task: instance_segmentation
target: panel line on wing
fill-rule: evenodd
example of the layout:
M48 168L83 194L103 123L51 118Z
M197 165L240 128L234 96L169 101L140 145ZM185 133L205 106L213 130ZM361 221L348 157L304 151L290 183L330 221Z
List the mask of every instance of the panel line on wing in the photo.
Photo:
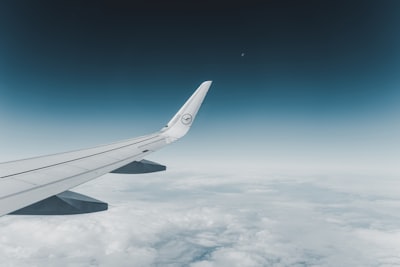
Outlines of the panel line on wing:
M7 175L0 177L0 179L15 176L21 174L28 173L30 172L48 168L55 166L60 165L67 163L72 162L83 159L98 155L105 154L105 153L117 150L123 148L138 144L152 139L157 137L160 135L156 135L141 141L133 143L116 148L104 151L89 155L74 159L57 163L50 165L45 166L29 170L17 173L15 173Z
M31 191L48 186L62 182L79 176L97 171L98 170L120 163L124 161L131 161L133 157L134 158L137 157L143 153L139 153L132 156L128 158L118 161L105 165L101 166L101 167L84 172L71 176L48 183L42 185L38 185L32 188L31 188L21 191L0 197L0 201L1 200L14 196L27 192ZM27 182L24 180L19 180L22 182ZM15 178L11 178L15 180L17 180Z

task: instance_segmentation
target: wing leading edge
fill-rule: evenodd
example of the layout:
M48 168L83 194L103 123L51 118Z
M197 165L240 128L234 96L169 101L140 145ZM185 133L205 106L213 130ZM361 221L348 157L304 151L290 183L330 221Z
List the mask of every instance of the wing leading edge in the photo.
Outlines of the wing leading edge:
M211 85L211 80L202 83L164 128L158 132L144 136L87 149L9 162L0 163L0 216L14 212L16 214L68 214L85 213L81 211L70 212L70 210L84 206L85 212L91 212L89 205L98 201L81 195L68 191L68 190L81 184L110 172L121 173L140 173L164 170L164 166L142 159L147 155L183 137L189 130L204 99ZM40 208L45 208L53 206L53 212L41 212ZM65 203L69 205L67 213L57 210L62 208ZM58 203L60 199L64 201L62 205ZM96 208L91 211L97 211L100 209ZM55 198L58 202L54 203ZM29 212L23 213L24 210Z

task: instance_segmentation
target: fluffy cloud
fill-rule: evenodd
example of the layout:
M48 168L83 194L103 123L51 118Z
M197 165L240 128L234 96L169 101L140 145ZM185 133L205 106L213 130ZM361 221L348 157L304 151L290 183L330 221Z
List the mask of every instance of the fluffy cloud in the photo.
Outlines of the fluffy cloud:
M77 188L77 191L109 202L111 208L106 212L72 216L43 217L37 216L5 216L0 218L0 250L1 266L190 266L194 267L213 266L400 266L400 200L396 195L400 187L395 179L379 177L379 184L374 177L352 176L325 177L301 175L286 176L261 173L251 174L194 174L190 172L170 171L166 173L134 176L108 175Z

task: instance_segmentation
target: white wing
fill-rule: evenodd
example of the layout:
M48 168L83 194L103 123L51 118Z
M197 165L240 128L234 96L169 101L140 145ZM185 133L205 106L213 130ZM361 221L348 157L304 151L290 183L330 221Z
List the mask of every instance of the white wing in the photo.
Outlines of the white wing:
M144 136L88 149L3 163L0 164L0 216L20 210L32 204L38 203L32 211L20 214L54 214L85 213L85 206L97 201L78 194L68 200L68 194L62 193L69 189L110 172L128 173L149 172L154 167L155 172L165 166L155 165L151 162L141 160L147 155L175 141L187 133L196 115L211 84L211 80L202 83L199 87L167 125L158 132ZM62 211L63 206L55 202L56 195L68 202L73 208L78 206L83 207L81 211L74 212ZM60 212L40 212L41 208L54 205ZM86 212L96 211L89 208Z

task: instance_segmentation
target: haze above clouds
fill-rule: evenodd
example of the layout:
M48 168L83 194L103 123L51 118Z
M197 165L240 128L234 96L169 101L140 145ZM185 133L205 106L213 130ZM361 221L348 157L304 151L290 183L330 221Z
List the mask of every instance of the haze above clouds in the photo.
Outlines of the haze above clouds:
M7 216L0 219L0 256L3 266L247 266L398 266L400 262L400 215L399 181L394 177L291 175L282 175L261 173L255 174L197 173L173 170L166 173L132 176L107 175L94 181L79 187L77 191L109 202L111 208L106 212L73 216L44 217L26 216Z

